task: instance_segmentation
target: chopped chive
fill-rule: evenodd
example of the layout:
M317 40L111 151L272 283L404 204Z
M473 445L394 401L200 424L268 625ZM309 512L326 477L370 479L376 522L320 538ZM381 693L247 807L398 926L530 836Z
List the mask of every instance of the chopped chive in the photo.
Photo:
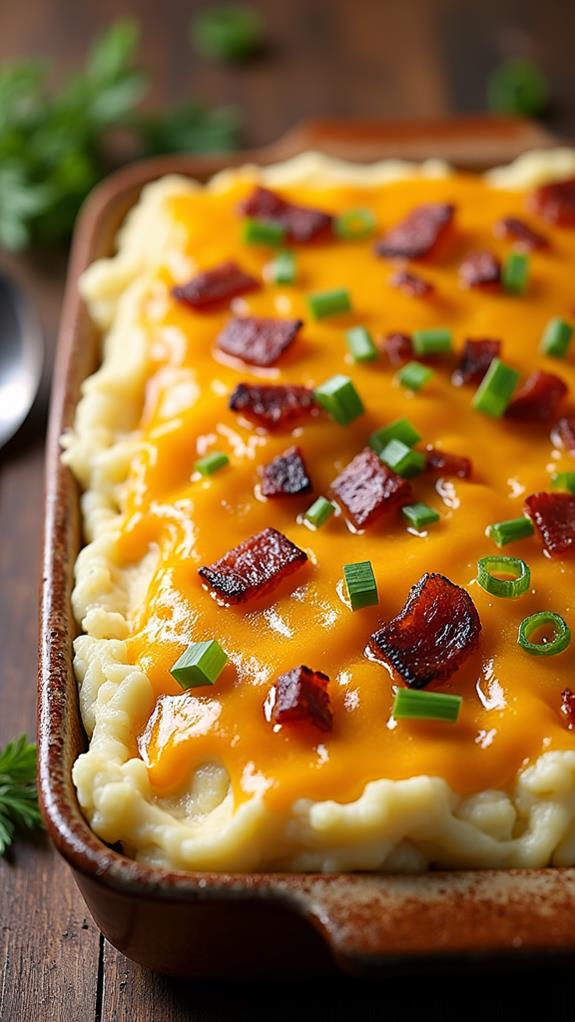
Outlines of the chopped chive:
M458 717L462 702L462 696L446 693L430 692L414 689L399 688L395 695L393 707L393 716L397 719L405 718L435 720L449 722L456 722Z
M173 665L170 672L179 685L185 689L206 685L214 685L228 660L227 655L216 640L196 643L191 643L185 651Z
M540 345L540 351L545 354L551 357L564 358L567 353L573 334L573 328L570 324L558 317L550 320L547 324L544 331Z
M422 502L418 502L412 505L407 505L402 508L402 512L412 527L420 531L424 529L429 525L433 524L440 519L439 513L434 509Z
M347 331L346 337L348 349L352 357L355 362L361 362L370 361L376 358L378 353L371 336L366 328L362 326L357 326Z
M559 473L551 477L551 485L553 489L564 490L575 494L575 472L571 471L572 472L567 472Z
M485 414L499 418L503 415L510 402L519 379L519 372L507 366L499 359L493 359L485 376L476 391L472 402L473 408Z
M321 292L317 292L308 296L308 304L311 312L315 319L319 319L330 316L351 311L351 302L349 291L344 288L340 288Z
M494 540L498 547L502 547L507 544L533 535L534 529L532 522L525 515L518 518L495 523L489 526L486 533Z
M374 215L369 209L363 208L360 208L346 211L336 218L334 222L334 230L336 235L343 240L360 240L370 236L374 232L376 225L376 220Z
M518 643L529 654L549 656L558 654L567 648L571 639L571 632L566 622L559 614L548 611L541 611L526 617L519 626ZM535 632L544 628L553 630L555 636L550 640L543 639L539 642L532 642L531 638Z
M314 395L317 401L335 421L342 425L347 425L364 413L364 407L361 399L351 379L341 374L337 374L315 388Z
M370 447L379 455L382 451L391 440L395 439L403 442L406 446L411 447L421 439L420 435L412 424L405 418L401 418L393 421L388 426L382 427L371 434L368 441Z
M304 515L305 519L316 528L320 528L333 514L335 510L334 504L323 496L319 496L307 510Z
M414 450L401 441L396 439L391 439L381 452L379 456L386 465L404 478L408 478L423 471L426 466L426 457L422 452Z
M270 275L273 282L277 284L290 285L295 283L297 274L295 254L287 249L279 252L277 256L270 265Z
M212 452L195 462L195 469L203 475L208 476L212 475L229 463L229 458L224 452Z
M344 565L343 570L349 600L354 611L378 603L378 592L371 561L363 561Z
M524 292L527 284L529 265L529 257L527 253L521 252L513 249L508 255L503 265L502 272L502 280L504 288L507 292L515 294L520 294Z
M398 374L399 382L405 387L413 391L419 391L429 380L433 375L433 371L428 367L416 361L412 361L402 367Z
M508 556L492 555L480 559L477 563L477 582L483 589L491 595L507 598L515 598L526 592L530 585L530 570L526 562L518 558ZM502 575L511 576L506 578L498 577Z
M415 330L412 335L412 344L415 355L423 356L446 353L451 351L452 343L452 331L447 328L435 328L427 329Z
M254 218L246 218L243 223L242 234L242 239L245 244L257 244L275 246L281 245L285 237L285 228L280 224L266 220Z

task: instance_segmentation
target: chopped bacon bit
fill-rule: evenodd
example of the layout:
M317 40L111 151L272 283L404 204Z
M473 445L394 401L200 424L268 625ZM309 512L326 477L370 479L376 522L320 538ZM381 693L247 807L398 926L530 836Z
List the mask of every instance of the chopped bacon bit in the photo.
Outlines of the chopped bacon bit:
M499 357L501 352L501 341L492 339L481 338L483 339L467 339L464 344L463 353L458 367L453 376L453 382L457 385L472 383L480 383L494 358Z
M382 348L392 366L397 367L411 360L414 355L411 337L406 334L395 332L386 336L383 342Z
M259 282L249 274L244 271L234 261L227 261L212 269L201 272L186 283L172 288L172 295L178 301L193 308L198 309L226 301L259 287Z
M472 471L472 463L470 459L466 457L452 454L428 446L426 449L426 467L429 471L436 472L449 477L452 476L464 479L470 478Z
M415 273L404 270L399 270L394 273L390 279L390 284L410 297L421 298L429 297L435 292L435 287L429 282Z
M531 210L549 222L561 226L575 226L575 177L567 180L543 185L536 189L530 198L529 203Z
M307 555L280 532L272 528L266 528L261 532L247 539L210 565L201 567L198 571L200 575L208 584L210 588L228 604L238 604L263 595L276 588L281 581L302 566L307 560Z
M505 416L515 420L541 422L546 423L552 421L556 416L559 407L568 390L567 386L564 381L554 374L536 369L524 382L506 410Z
M231 319L217 338L217 344L220 350L249 364L265 367L273 365L293 342L302 325L302 320L285 320L245 316Z
M532 228L522 219L510 216L501 219L495 224L493 229L495 237L502 240L510 240L514 242L517 247L528 251L539 249L547 248L549 243L546 237Z
M551 434L551 439L555 446L563 448L569 453L575 456L575 417L563 417L556 424Z
M286 672L278 677L275 687L275 699L271 713L271 720L274 724L299 723L308 723L325 732L332 730L333 718L327 686L330 679L324 673L312 670L302 665Z
M292 446L263 467L261 491L264 496L270 498L288 495L297 495L311 492L312 486L300 447Z
M555 493L539 492L527 497L524 504L525 510L541 534L544 546L548 553L553 556L563 556L575 553L575 495L559 492Z
M240 210L244 215L269 221L280 225L285 229L288 240L299 243L308 242L331 229L333 219L331 215L319 210L290 203L269 189L257 186L251 195L241 205Z
M386 258L418 259L429 255L446 233L452 222L455 208L453 204L441 203L428 203L416 207L399 223L390 229L376 245L376 254Z
M364 448L344 469L331 485L331 492L346 516L355 528L362 529L370 525L383 514L393 511L410 502L412 495L410 483L389 469L370 448Z
M243 415L251 421L268 429L291 427L296 422L319 411L313 391L303 386L291 385L257 385L246 383L239 383L230 398L229 405L230 409Z
M466 591L438 573L426 573L411 589L404 607L395 618L385 623L370 637L369 646L376 659L392 666L409 687L418 689L451 676L477 646L481 629L481 623L472 599Z
M564 689L561 694L561 712L566 719L567 728L570 730L575 730L575 693L569 689Z
M501 267L499 259L487 250L469 252L459 267L459 276L461 285L468 288L493 286L500 283Z

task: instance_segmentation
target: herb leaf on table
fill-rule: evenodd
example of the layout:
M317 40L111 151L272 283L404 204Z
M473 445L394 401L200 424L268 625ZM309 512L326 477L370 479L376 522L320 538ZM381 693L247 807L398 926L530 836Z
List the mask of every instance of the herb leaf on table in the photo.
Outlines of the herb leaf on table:
M8 743L0 752L0 855L4 855L10 846L17 830L31 830L43 826L38 804L36 784L36 746L28 741L27 736L23 735Z

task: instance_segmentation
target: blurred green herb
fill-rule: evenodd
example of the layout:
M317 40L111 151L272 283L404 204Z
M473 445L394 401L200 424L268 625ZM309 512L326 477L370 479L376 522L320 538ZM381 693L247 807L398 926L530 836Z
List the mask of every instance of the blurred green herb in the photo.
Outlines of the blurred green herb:
M238 121L233 109L208 109L197 103L189 103L166 113L144 116L134 111L147 90L148 78L133 62L138 40L138 26L132 19L118 20L96 41L87 58L85 68L58 91L50 92L47 83L49 67L39 62L23 62L0 69L0 245L11 249L22 248L34 241L56 241L69 237L79 206L93 185L113 167L109 138L119 130L130 147L130 156L175 152L201 152L231 149L237 142Z
M4 855L12 843L16 830L32 830L42 826L42 821L38 805L36 785L36 746L28 741L24 734L0 749L0 855Z
M524 116L539 116L547 106L549 97L547 80L538 66L531 61L516 59L501 64L489 78L487 90L488 105L495 113Z
M259 13L251 7L233 4L227 4L203 9L196 14L191 25L192 40L197 50L202 56L226 62L236 62L248 59L262 48L264 36L263 22Z

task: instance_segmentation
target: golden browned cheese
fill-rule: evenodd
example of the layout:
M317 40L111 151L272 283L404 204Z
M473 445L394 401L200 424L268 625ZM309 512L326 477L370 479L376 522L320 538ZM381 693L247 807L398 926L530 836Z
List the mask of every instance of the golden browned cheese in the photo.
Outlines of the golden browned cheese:
M455 387L450 378L465 338L500 338L504 360L525 374L537 367L559 374L574 393L573 357L555 361L538 353L542 331L551 316L571 317L574 303L575 231L539 225L551 241L548 249L531 253L528 290L521 296L461 288L457 268L467 252L488 247L504 259L512 243L493 239L493 225L504 215L525 216L525 195L493 189L474 176L454 175L439 180L411 179L378 187L290 188L285 198L334 212L368 206L377 218L379 235L420 202L445 201L457 204L455 228L449 243L414 268L436 286L435 297L417 301L390 286L394 265L373 255L373 239L353 243L333 239L297 248L298 284L290 287L268 284L234 303L234 310L258 316L302 317L305 327L277 367L263 371L234 363L215 351L215 341L231 310L195 312L170 297L171 271L165 266L144 309L141 324L149 339L149 376L141 452L132 466L119 552L122 564L136 562L152 542L159 545L160 560L145 601L132 622L130 657L148 673L160 703L139 743L153 783L166 792L178 787L193 767L214 759L225 763L238 802L259 790L279 810L299 798L353 800L371 779L442 776L459 793L511 786L520 766L547 749L575 747L560 711L561 693L574 675L575 644L558 657L531 657L517 645L518 625L525 615L548 608L572 623L573 566L545 556L537 535L504 550L525 559L532 569L532 590L517 600L492 598L475 583L477 559L498 550L484 532L488 524L520 515L526 494L550 487L550 474L575 467L568 454L553 449L548 427L491 419L472 410L473 387ZM479 648L440 690L464 696L457 724L392 720L395 678L364 656L365 644L379 621L396 615L412 585L426 571L440 572L471 593L483 625ZM411 419L426 443L473 459L471 481L423 476L413 479L414 497L440 510L441 520L422 537L409 532L400 513L380 520L362 535L351 533L341 515L316 532L302 524L301 514L366 443L370 432L402 415ZM291 434L257 431L227 408L236 383L251 380L316 385L336 373L351 375L367 411L346 428L321 415L294 430L313 481L313 494L267 501L258 492L258 468L295 442ZM221 607L203 586L197 570L267 525L277 528L308 553L309 562L266 599L231 607ZM260 279L273 252L242 243L238 203L252 188L245 179L225 192L200 191L171 201L169 213L186 232L188 253L202 270L232 258ZM345 330L362 323L378 338L387 332L446 325L453 329L455 355L437 360L433 379L416 395L403 390L385 356L359 366L348 361ZM326 735L293 726L274 729L264 715L264 699L279 674L301 663L327 674L335 727ZM169 669L190 642L216 638L231 659L215 686L181 692ZM379 587L380 605L353 613L340 597L343 563L371 559ZM305 298L311 292L347 286L354 306L351 313L313 322ZM231 464L207 480L194 475L194 460L212 449L227 452Z

